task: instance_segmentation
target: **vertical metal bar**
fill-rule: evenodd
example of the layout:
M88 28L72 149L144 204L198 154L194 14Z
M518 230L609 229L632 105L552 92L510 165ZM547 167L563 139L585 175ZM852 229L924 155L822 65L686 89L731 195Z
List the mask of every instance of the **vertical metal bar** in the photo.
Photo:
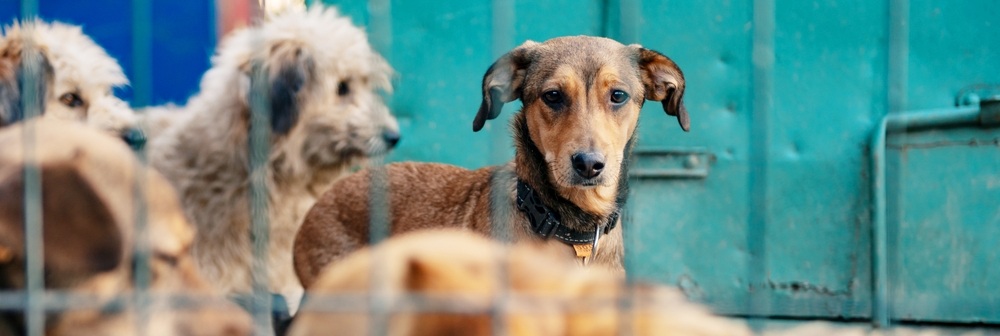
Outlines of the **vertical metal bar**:
M491 0L492 21L491 32L492 36L491 51L491 56L496 59L515 47L515 3L511 0ZM510 160L511 137L509 135L507 127L490 127L488 131L490 138L490 164L501 164ZM501 114L503 117L493 122L492 125L506 125L503 121L510 121L511 114Z
M389 210L390 202L387 193L388 183L384 165L381 158L373 158L370 162L369 168L371 173L369 196L370 221L369 225L369 244L375 244L386 238L390 232ZM373 257L375 261L371 269L371 286L372 290L369 294L369 335L388 335L389 309L386 270L383 266L387 264L377 261L384 257L377 253ZM374 49L381 53L385 59L391 63L392 57L392 17L391 0L368 0L369 29L371 41ZM387 97L387 104L391 105L391 97Z
M38 0L20 0L20 12L22 21L26 21L35 19L38 15L39 9Z
M132 0L132 77L133 99L132 106L146 106L151 104L152 70L152 64L151 60L153 39L152 32L152 15L151 0Z
M369 208L370 213L369 232L369 244L374 245L386 239L390 234L390 223L389 212L390 202L387 191L389 186L387 173L382 158L372 158L369 165L370 173ZM387 335L389 331L388 327L389 321L389 311L390 306L389 297L388 273L386 268L381 266L390 264L379 261L386 258L379 250L374 250L373 257L374 262L370 269L371 290L369 299L370 319L369 335Z
M909 43L909 0L889 0L889 14L888 41L889 45L887 71L888 83L888 113L892 114L905 112L907 101L908 61Z
M45 318L43 265L44 260L43 224L41 181L41 174L36 156L36 134L35 125L36 117L42 114L42 106L38 106L38 96L45 93L41 88L42 81L41 56L32 39L33 34L29 31L26 36L22 53L22 65L23 69L21 107L24 118L23 138L24 142L24 199L25 269L26 284L25 309L27 336L44 335ZM33 17L35 13L25 13L25 17ZM26 25L27 30L34 29L34 26Z
M491 47L491 56L495 59L500 57L516 46L515 36L515 3L511 0L492 0L491 5L492 22L491 27L492 40ZM504 257L493 266L497 268L497 290L493 299L493 305L490 310L492 335L504 335L508 333L506 326L507 322L506 317L508 313L508 281L507 263ZM496 127L489 130L490 138L490 164L500 164L510 160L509 151L511 139L507 131L508 127ZM502 191L503 182L493 178L491 182L491 216L498 213L505 203L501 201L507 197ZM509 232L495 233L506 238ZM511 120L509 115L501 120ZM492 227L501 227L496 224Z
M871 141L872 179L871 185L873 201L872 216L872 252L873 259L872 268L872 324L877 327L888 327L886 244L886 210L885 167L885 152L886 120L884 117L879 123Z
M250 162L250 200L251 230L250 234L253 255L252 278L253 301L252 306L256 335L269 335L273 333L271 317L272 309L272 300L269 287L268 271L269 217L267 184L270 137L270 118L271 112L269 98L269 80L261 60L254 60L252 71L250 104L251 114L248 147Z
M384 58L392 63L392 44L393 40L392 31L392 15L391 0L368 0L369 35L373 48L380 53Z
M753 104L749 144L750 148L749 198L747 246L750 255L749 276L749 286L748 315L757 316L770 313L770 294L764 291L768 273L767 260L767 226L769 203L767 192L769 148L770 144L769 125L769 115L773 112L774 68L775 7L774 0L753 0L753 35L752 39L753 87Z
M879 146L872 150L873 179L872 185L874 196L872 250L872 324L877 327L888 327L891 313L889 299L888 260L887 199L886 164L884 147L886 122L882 121L871 146ZM906 93L908 76L909 0L889 0L889 6L887 84L887 110L889 115L900 113L906 109Z
M638 43L640 42L640 32L639 25L641 14L641 0L619 0L618 20L619 28L619 32L618 41L625 44Z
M151 280L151 273L150 269L151 243L147 228L147 214L145 186L146 169L142 163L146 162L145 149L139 149L136 153L140 163L135 165L133 188L133 201L135 232L133 260L134 264L134 295L131 302L136 312L136 335L148 335L149 310L150 302L149 288ZM132 68L133 106L145 106L150 104L151 81L152 27L152 17L151 0L132 0Z
M625 44L641 43L640 26L642 15L642 0L618 0L616 23L618 31L617 41ZM634 280L634 276L626 276L627 289L621 292L621 297L616 301L619 308L619 319L624 322L619 325L618 335L634 335L634 329L632 324L633 318L634 297L632 287ZM628 213L623 213L620 217L623 240L631 246L640 246L639 238L632 233L633 229L630 225L626 225L626 220L630 217ZM626 271L634 269L633 265L638 262L635 255L630 254L626 250L624 264ZM630 148L626 150L634 150Z

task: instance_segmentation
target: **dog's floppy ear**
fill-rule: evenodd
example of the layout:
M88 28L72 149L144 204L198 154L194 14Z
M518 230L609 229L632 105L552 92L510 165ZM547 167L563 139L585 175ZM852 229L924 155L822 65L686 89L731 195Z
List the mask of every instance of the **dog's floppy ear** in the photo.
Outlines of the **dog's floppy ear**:
M124 248L121 232L111 211L93 187L77 170L65 165L46 166L39 170L41 181L44 260L47 286L59 286L94 274L111 270L121 265ZM14 259L23 259L24 237L25 183L23 166L9 165L0 171L0 252Z
M645 99L662 102L663 109L669 115L677 117L679 124L684 131L690 131L690 122L688 114L682 100L686 84L682 71L670 58L656 51L643 48L637 45L631 45L638 52L638 63L645 91Z
M478 131L482 129L486 121L494 119L500 114L504 103L520 98L522 85L524 80L526 69L534 57L532 50L539 43L529 40L501 57L488 69L483 78L482 85L482 102L478 112L473 122L473 131Z
M299 45L292 43L280 43L271 47L270 52L264 61L264 70L267 75L267 90L271 116L270 121L272 132L279 134L287 134L296 123L300 113L299 96L303 88L310 80L315 71L315 62L313 57ZM252 81L259 77L249 74ZM250 87L256 87L255 83L251 83ZM254 94L250 92L247 97Z
M39 114L43 111L48 87L53 79L53 68L44 55L36 48L26 47L20 40L12 40L6 41L0 53L0 127L12 124L21 121L24 117L24 108L38 109Z

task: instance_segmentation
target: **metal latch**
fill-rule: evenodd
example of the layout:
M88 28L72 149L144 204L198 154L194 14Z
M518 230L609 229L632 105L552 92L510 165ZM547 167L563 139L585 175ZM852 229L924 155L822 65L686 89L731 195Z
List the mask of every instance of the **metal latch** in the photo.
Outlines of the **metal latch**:
M710 165L715 161L715 156L706 149L696 148L692 149L684 148L680 149L638 149L633 153L632 164L629 173L630 177L641 178L695 179L702 179L708 177Z
M991 127L995 127L1000 126L1000 85L992 85L980 84L967 87L959 91L956 102L958 106L978 106L980 110L979 115L979 122L982 126Z
M993 99L989 100L985 100L980 102L980 122L983 126L994 127L1000 126L1000 99Z

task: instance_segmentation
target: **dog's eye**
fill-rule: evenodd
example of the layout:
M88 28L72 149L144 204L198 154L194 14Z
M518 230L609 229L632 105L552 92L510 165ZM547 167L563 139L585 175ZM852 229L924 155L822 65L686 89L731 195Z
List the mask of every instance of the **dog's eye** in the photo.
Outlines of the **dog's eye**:
M542 100L546 103L550 105L557 105L562 104L564 100L563 95L558 91L555 90L546 92L542 96Z
M347 96L350 92L350 87L347 81L341 81L338 86L338 95L343 96Z
M82 99L75 93L67 93L60 96L59 101L63 104L69 107L75 108L83 105Z
M629 95L625 92L621 90L613 90L610 98L613 104L619 105L624 103L629 99Z
M179 262L179 258L175 256L164 253L158 252L154 252L154 257L158 260L166 263L170 266L172 267L176 267L177 266Z

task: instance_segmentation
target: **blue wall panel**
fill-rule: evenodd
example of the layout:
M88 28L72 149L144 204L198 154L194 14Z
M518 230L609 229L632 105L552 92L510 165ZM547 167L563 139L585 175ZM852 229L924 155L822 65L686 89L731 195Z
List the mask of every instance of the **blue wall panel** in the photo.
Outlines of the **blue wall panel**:
M174 101L182 104L196 89L201 76L208 67L210 57L216 41L214 1L188 1L152 0L153 45L151 102L157 104ZM84 33L90 36L118 61L130 79L134 78L132 50L132 0L90 0L86 1L64 0L39 0L39 18L48 21L57 21L82 26ZM20 6L18 1L7 0L0 2L0 23L7 25L20 16ZM126 87L115 92L123 99L132 100L134 87Z

